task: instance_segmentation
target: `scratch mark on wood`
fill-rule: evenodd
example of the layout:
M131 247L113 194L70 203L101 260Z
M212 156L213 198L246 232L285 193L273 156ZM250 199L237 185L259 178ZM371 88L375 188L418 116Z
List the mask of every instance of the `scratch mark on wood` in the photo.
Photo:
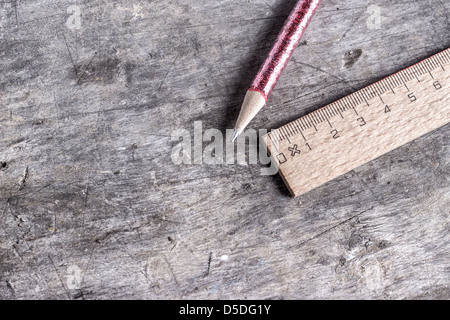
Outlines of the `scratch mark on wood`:
M172 68L176 62L178 58L179 55L177 55L173 61L165 75L160 84L158 88L158 90L159 92L166 79Z
M71 296L62 279L54 262L49 253L48 256L48 257L51 263L58 278L68 298L71 299Z
M306 240L303 241L298 245L301 246L310 241L316 239L321 236L327 233L344 224L362 215L362 214L371 210L373 210L373 207L370 208L352 216L330 227L323 231L318 234L311 237Z
M96 51L93 56L90 60L89 62L83 70L76 83L78 86L80 83L80 82L86 71L91 65L93 60L95 57L97 53Z
M207 263L207 267L205 272L204 277L207 277L209 275L210 271L211 262L212 258L212 252L210 252L208 258Z
M22 175L20 182L19 180L18 190L22 190L25 186L26 185L26 181L29 175L29 171L28 166L27 166L24 171Z

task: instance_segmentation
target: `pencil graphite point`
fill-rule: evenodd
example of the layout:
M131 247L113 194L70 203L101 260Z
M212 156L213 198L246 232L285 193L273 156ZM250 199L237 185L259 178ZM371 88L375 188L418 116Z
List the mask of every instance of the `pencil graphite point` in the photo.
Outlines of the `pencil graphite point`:
M239 116L236 122L235 129L233 136L233 142L237 137L238 135L242 133L242 132L248 124L261 109L265 105L266 101L265 97L258 91L248 90L243 102Z
M234 142L240 134L243 131L238 128L235 128L232 136L231 141Z

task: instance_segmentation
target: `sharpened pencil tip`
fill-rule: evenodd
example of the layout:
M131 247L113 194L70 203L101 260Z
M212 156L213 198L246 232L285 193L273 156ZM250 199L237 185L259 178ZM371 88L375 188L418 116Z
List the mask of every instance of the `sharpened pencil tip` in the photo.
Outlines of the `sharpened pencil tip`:
M234 142L240 134L241 132L241 130L237 128L235 128L232 136L231 141Z

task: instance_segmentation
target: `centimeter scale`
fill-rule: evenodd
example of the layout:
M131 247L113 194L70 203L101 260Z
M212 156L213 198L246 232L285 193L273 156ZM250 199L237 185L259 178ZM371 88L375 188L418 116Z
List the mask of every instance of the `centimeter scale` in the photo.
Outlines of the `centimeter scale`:
M263 140L285 183L293 196L296 197L313 189L376 158L450 122L450 48L431 57L315 111L265 135Z

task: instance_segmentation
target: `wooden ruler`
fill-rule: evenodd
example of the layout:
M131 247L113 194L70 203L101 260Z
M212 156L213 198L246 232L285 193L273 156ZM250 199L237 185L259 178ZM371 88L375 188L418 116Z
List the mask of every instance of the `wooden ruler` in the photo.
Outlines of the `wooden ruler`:
M265 135L263 139L273 160L277 165L281 175L292 195L296 197L317 187L370 161L421 136L450 122L450 48L410 67L315 111Z

